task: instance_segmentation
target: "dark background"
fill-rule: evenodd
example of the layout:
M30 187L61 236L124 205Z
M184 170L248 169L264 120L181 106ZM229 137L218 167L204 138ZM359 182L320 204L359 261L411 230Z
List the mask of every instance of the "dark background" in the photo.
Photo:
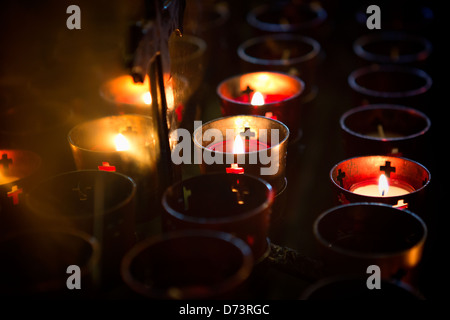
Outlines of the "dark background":
M429 300L441 298L437 290L445 279L446 269L443 259L447 251L439 248L448 243L439 236L445 233L443 219L447 214L446 197L448 168L446 161L449 136L446 129L448 101L444 95L447 78L444 69L447 65L446 42L448 30L445 21L445 11L433 1L336 1L326 0L321 2L328 13L328 18L315 35L322 46L324 59L317 71L319 94L308 107L307 117L304 122L303 135L297 146L289 150L287 178L288 182L285 219L272 227L271 239L274 243L294 249L308 256L317 257L317 251L312 232L313 221L318 215L337 204L332 193L329 171L336 163L345 159L338 121L342 113L356 106L347 79L350 72L363 64L352 51L352 43L360 35L372 32L355 18L371 4L379 4L382 14L382 30L399 29L426 36L433 43L433 51L423 68L432 76L433 82L428 101L420 109L431 118L432 124L427 153L427 167L431 173L432 198L429 203L430 226L421 290ZM21 1L3 1L0 7L0 68L2 103L0 108L4 117L13 98L20 97L21 103L34 110L44 101L53 101L59 108L75 110L75 117L71 119L71 126L86 120L113 113L111 106L100 98L99 89L101 83L121 72L127 72L127 32L129 24L143 17L144 7L142 1ZM226 1L231 17L206 41L213 54L205 62L205 73L196 75L202 78L201 86L187 103L188 111L196 110L191 117L207 121L220 116L220 105L215 92L218 82L229 76L242 73L235 48L242 42L258 33L246 23L246 15L252 7L267 1L232 1ZM259 293L262 297L272 299L297 299L310 282L304 279L270 269L264 278L265 285ZM45 153L53 162L47 169L46 176L74 169L70 154L63 139L52 145L42 141L29 146ZM81 7L82 30L67 30L66 25L66 7L75 3ZM188 0L185 19L186 26L193 21L201 21L201 1ZM2 149L17 145L2 134L0 142ZM428 7L426 23L415 13L417 8ZM183 168L185 175L197 174L197 167L187 166ZM390 16L399 17L403 24L391 24Z

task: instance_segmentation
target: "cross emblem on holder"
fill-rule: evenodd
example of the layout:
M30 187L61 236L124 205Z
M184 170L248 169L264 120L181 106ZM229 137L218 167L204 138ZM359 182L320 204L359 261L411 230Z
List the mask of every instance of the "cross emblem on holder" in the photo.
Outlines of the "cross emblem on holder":
M5 153L3 153L1 158L0 161L0 165L2 165L4 170L7 171L9 169L9 165L11 165L13 161L13 160L7 157L9 156Z
M245 94L248 96L248 100L250 103L251 99L251 93L255 91L249 87L251 86L247 85L246 89L240 92L243 94Z
M230 164L232 165L228 168L226 168L226 173L243 174L244 174L244 168L239 166L237 163L233 163L235 164Z
M266 112L265 115L266 118L271 118L269 119L277 120L277 116L272 113L274 112Z
M245 186L240 184L239 180L237 180L235 185L232 186L231 191L234 193L236 193L237 200L239 205L245 204L244 197L250 194L249 189Z
M102 165L97 168L101 171L115 172L116 171L116 167L114 166L112 166L108 163L110 162L102 162Z
M80 201L86 201L88 198L88 190L92 190L92 187L87 187L83 188L83 191L80 187L80 183L79 181L76 188L72 188L72 191L77 192L78 196Z
M14 206L19 204L19 194L23 193L23 189L21 188L19 189L17 185L13 185L11 190L7 194L8 197L12 198Z
M386 161L384 166L380 166L380 171L384 171L387 177L390 178L390 175L391 173L396 171L396 169L395 167L391 167L391 163L390 161Z
M344 172L340 169L338 169L338 174L336 180L339 181L340 186L343 187L343 180L345 176L345 172Z

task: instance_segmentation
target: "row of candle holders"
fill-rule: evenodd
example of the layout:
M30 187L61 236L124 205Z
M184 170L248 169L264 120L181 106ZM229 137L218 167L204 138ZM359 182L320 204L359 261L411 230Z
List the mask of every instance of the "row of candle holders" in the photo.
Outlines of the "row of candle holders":
M289 32L275 35L266 35L246 41L238 48L238 55L256 70L226 79L216 87L223 117L203 124L192 133L193 150L204 158L216 159L215 164L200 163L202 174L176 183L165 190L162 199L158 198L158 152L156 131L144 105L150 103L145 84L131 95L140 102L128 100L113 90L125 88L129 84L110 82L102 89L102 96L113 100L121 114L81 123L70 130L68 140L77 171L65 172L47 179L33 178L43 161L37 153L28 150L2 149L1 218L3 235L0 250L13 260L0 266L3 275L15 275L1 279L8 295L93 296L124 281L133 291L150 298L179 299L233 297L251 275L253 268L269 258L272 246L268 236L271 226L283 213L284 196L288 183L285 172L288 152L301 138L303 108L320 94L315 81L316 65L322 57L319 41ZM330 169L330 183L334 187L337 206L321 214L314 223L314 234L322 249L327 275L366 275L367 266L379 265L384 280L396 278L414 286L416 282L411 272L419 263L427 234L426 192L430 181L430 173L421 161L430 121L423 111L411 108L425 106L424 97L431 85L431 79L424 71L401 64L412 62L411 54L404 58L398 48L387 49L396 66L373 65L359 69L349 75L349 85L357 94L357 106L342 115L340 122L348 158ZM175 118L183 116L178 94L186 80L175 79L176 83L165 88L170 110ZM137 233L137 225L160 218L162 231L150 239ZM80 266L83 290L68 290L67 266ZM363 58L368 39L364 37L355 42L355 51ZM396 35L393 40L388 36L387 41L390 45L418 38ZM205 133L213 129L222 139L212 143ZM260 173L275 163L275 172L265 175ZM380 175L386 178L389 186L379 186ZM234 150L239 138L244 150ZM263 47L268 44L277 49L275 53ZM422 51L417 56L421 61L428 57ZM265 154L273 163L262 163ZM256 101L257 92L261 93L262 101ZM420 39L428 51L429 43ZM175 150L178 141L170 141ZM253 57L261 52L267 56Z

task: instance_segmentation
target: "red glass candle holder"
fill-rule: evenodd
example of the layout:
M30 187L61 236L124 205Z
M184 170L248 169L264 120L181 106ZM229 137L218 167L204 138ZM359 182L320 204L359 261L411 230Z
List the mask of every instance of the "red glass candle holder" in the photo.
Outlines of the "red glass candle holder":
M427 149L428 138L431 122L428 116L416 109L404 106L388 104L380 104L363 106L351 109L343 114L340 118L340 126L345 150L348 157L377 154L403 157L416 160L423 164L427 159Z
M403 65L380 65L374 64L357 69L350 73L348 77L348 83L354 94L356 105L379 104L388 103L411 106L423 111L425 111L427 104L428 93L432 85L432 78L423 70L414 67Z
M301 96L301 102L305 104L312 101L316 97L318 90L316 78L317 69L322 59L321 45L315 39L301 35L291 34L271 34L249 39L240 44L237 51L239 57L242 62L243 68L246 72L269 71L276 72L280 72L296 76L304 81L305 87Z
M287 145L290 132L287 126L280 121L261 116L251 115L239 115L219 118L206 123L196 129L193 134L194 147L202 173L218 172L245 173L261 178L270 183L276 195L280 194L286 188L287 182L285 175L286 167ZM237 152L233 152L235 139L238 135L243 138L244 150ZM217 135L217 140L213 138L210 134Z
M271 209L274 196L271 186L263 180L244 174L211 173L193 177L178 183L168 188L163 196L162 202L164 210L163 217L163 230L196 229L209 229L232 233L247 242L252 250L254 258L258 261L264 259L268 254L270 248L267 239L270 223Z
M384 156L376 155L378 156L364 156L347 159L335 165L330 172L330 176L337 204L345 204L359 202L373 202L384 203L402 209L407 209L419 215L425 219L427 215L426 205L427 197L427 190L430 183L431 176L429 171L422 165L412 160L400 157ZM385 186L380 189L380 175L386 177L388 187Z
M335 207L322 213L313 223L313 232L329 274L333 275L340 274L353 274L367 277L367 268L373 264L380 268L380 278L403 280L415 287L418 275L418 267L420 263L428 231L425 223L419 216L407 210L400 210L385 204L377 203L354 203Z
M142 241L132 248L123 259L121 270L123 279L127 286L140 295L150 299L177 300L184 300L236 298L236 294L249 276L253 266L252 252L246 243L238 238L226 233L209 230L187 230L165 233Z
M217 94L220 100L222 113L224 116L247 115L255 115L264 116L282 122L289 128L290 136L290 140L293 141L300 135L302 107L301 96L305 86L303 81L297 77L282 73L276 72L268 72L264 71L244 74L231 77L221 82L217 88ZM262 100L256 102L255 94L258 95L257 91L261 94Z
M78 230L69 229L41 228L39 229L26 229L1 235L0 244L0 254L5 257L0 265L0 296L6 298L45 299L69 299L92 298L97 295L97 282L95 270L99 260L100 250L97 240L91 236ZM70 290L67 285L69 278L75 271L67 272L69 265L79 266L81 290L74 289Z
M26 204L32 220L38 225L48 225L74 228L92 235L99 241L101 248L101 261L100 259L102 286L117 284L120 277L119 267L121 258L136 242L135 229L135 206L136 184L131 178L120 173L95 170L80 170L61 174L42 181L27 193Z
M79 124L68 133L68 138L72 151L77 170L86 170L91 169L118 172L131 177L137 185L136 199L137 203L136 216L136 221L141 222L150 220L159 214L155 210L158 184L156 167L159 155L156 138L151 118L140 115L125 114L124 115L104 117Z
M432 51L432 43L424 37L416 34L412 34L399 31L384 31L382 32L366 34L356 39L353 44L353 52L365 62L395 64L405 64L414 65L418 67L423 65L430 55Z
M0 233L4 231L8 231L14 228L21 227L26 222L23 216L23 211L25 207L25 198L26 194L40 178L41 158L37 153L28 150L10 149L4 149L0 151L1 160L0 158Z

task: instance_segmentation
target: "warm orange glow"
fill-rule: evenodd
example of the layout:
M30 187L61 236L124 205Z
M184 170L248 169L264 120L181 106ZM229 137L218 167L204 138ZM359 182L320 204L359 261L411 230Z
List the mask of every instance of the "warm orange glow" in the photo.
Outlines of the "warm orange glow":
M235 139L234 141L233 148L233 153L236 154L241 154L245 152L244 144L243 140L239 134L238 134Z
M130 149L130 144L129 142L123 134L119 133L114 139L115 147L116 147L116 151L126 151Z
M386 176L383 174L381 174L379 178L378 188L379 190L380 195L383 196L387 195L387 194L389 190L389 185Z
M256 91L253 95L252 99L251 100L251 104L254 106L259 106L264 105L264 98L260 91Z
M116 103L132 104L141 105L150 105L152 100L149 90L149 81L148 77L145 78L143 83L135 83L130 75L122 75L107 82L102 90L104 95Z

